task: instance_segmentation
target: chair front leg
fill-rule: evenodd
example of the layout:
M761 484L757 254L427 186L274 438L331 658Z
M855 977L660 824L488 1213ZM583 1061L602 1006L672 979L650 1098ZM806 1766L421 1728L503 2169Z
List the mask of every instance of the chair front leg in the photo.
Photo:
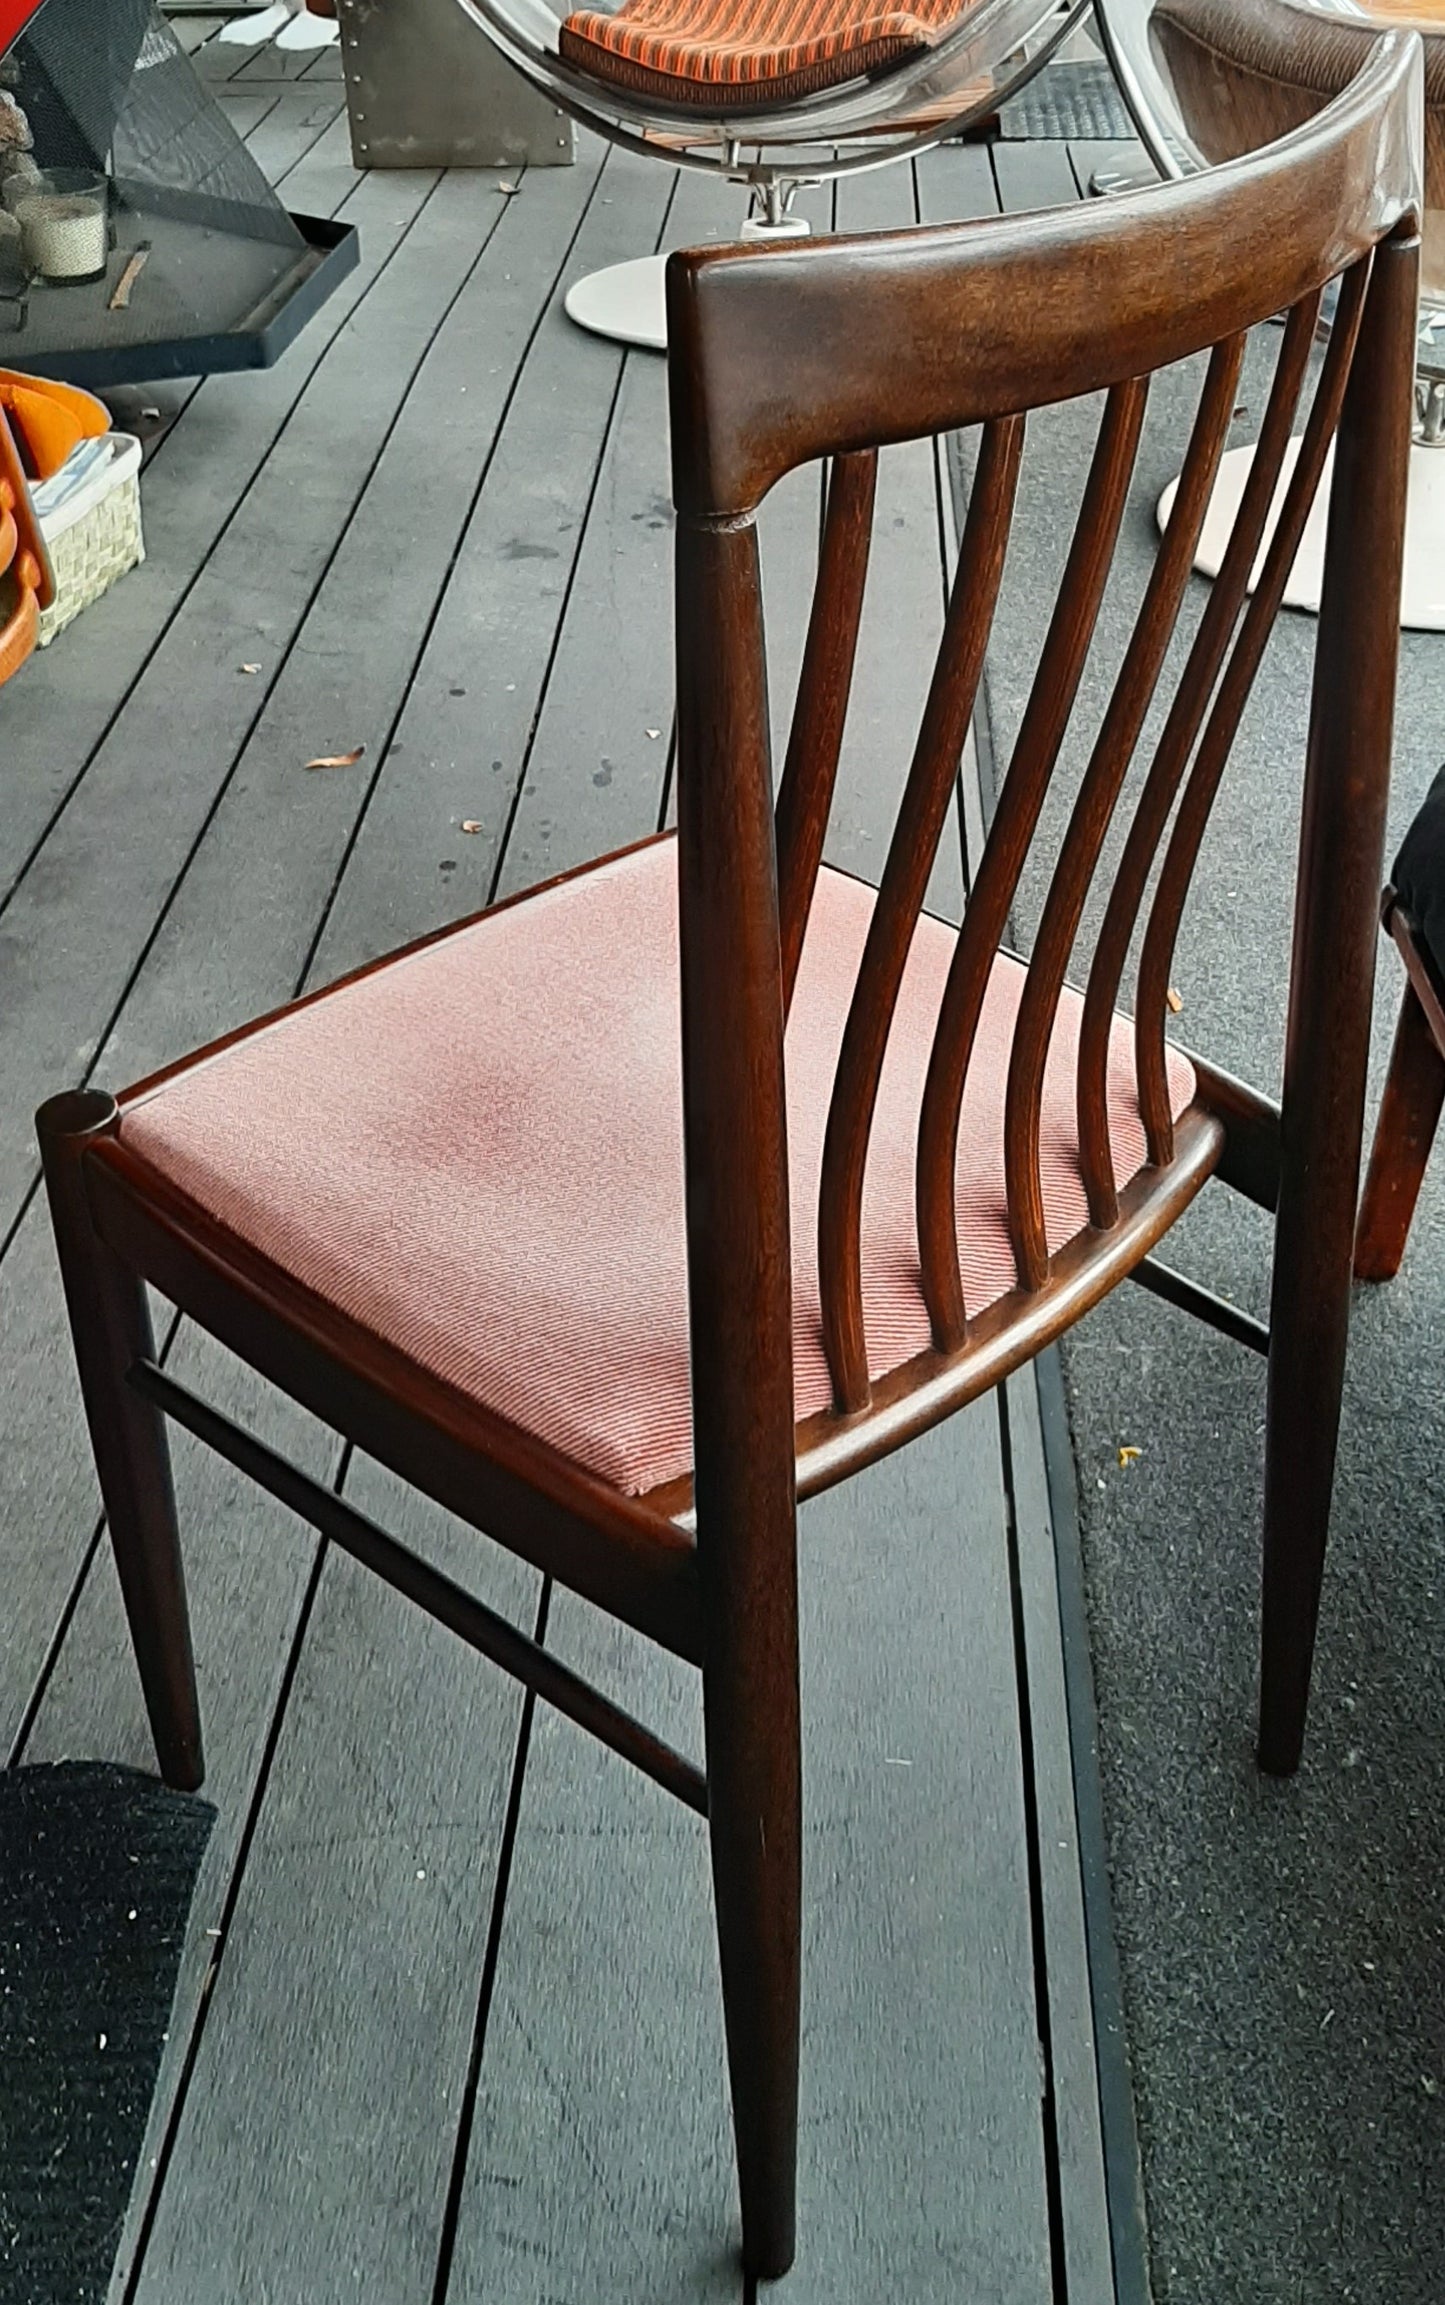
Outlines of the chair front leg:
M154 1340L144 1282L94 1231L81 1167L88 1142L113 1127L117 1111L110 1097L89 1091L59 1096L40 1108L37 1128L83 1397L124 1602L161 1772L168 1784L189 1791L200 1785L204 1773L197 1692L165 1419L126 1382L135 1361L154 1357Z
M718 1938L741 2200L744 2266L756 2279L777 2279L789 2269L795 2253L801 1961L801 1776L796 1595L790 1609L779 1595L749 1640L710 1654L704 1672L709 1821Z
M1445 1099L1445 1061L1415 988L1406 981L1356 1232L1354 1271L1358 1280L1376 1282L1393 1278L1399 1270L1423 1177Z
M1300 1189L1287 1219L1283 1201L1275 1259L1270 1334L1265 1468L1259 1758L1261 1768L1274 1775L1292 1775L1301 1759L1331 1506L1348 1333L1353 1208L1359 1133L1352 1163L1347 1144L1321 1151L1319 1190Z

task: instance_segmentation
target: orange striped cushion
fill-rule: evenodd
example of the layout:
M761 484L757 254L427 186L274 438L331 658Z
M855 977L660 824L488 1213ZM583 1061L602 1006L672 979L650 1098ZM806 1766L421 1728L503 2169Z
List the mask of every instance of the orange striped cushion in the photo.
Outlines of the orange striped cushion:
M874 72L928 48L960 17L959 0L913 0L913 5L859 7L858 0L628 0L616 14L582 8L565 19L559 32L562 58L588 74L661 101L713 110L790 101Z

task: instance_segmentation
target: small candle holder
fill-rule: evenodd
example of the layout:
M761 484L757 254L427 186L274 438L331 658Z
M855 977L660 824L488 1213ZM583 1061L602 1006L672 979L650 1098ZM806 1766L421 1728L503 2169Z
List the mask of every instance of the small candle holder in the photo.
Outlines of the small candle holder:
M107 270L109 219L109 187L105 176L72 168L45 169L13 192L7 183L5 199L20 228L25 259L31 270L48 282L62 286L102 280Z

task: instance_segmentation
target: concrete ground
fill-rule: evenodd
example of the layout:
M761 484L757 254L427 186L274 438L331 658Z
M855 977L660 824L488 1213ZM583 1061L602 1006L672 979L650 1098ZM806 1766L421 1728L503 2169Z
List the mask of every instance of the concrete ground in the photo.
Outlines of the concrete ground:
M1445 1591L1445 1150L1441 1150L1399 1280L1358 1296L1307 1761L1292 1784L1263 1781L1253 1766L1264 1363L1131 1287L1116 1294L1066 1345L1066 1374L1077 1459L1110 1850L1158 2305L1435 2305L1445 2293L1445 2236L1437 2203L1445 2155L1445 1827L1441 1807ZM1287 612L1280 621L1202 859L1179 960L1180 1038L1277 1093L1313 620ZM1007 757L1063 544L1060 472L1081 483L1088 442L1085 411L1048 416L1050 468L1026 502L991 674L995 746ZM1157 384L1115 586L1101 624L1102 655L1116 659L1154 547L1150 507L1177 463L1195 383L1183 374ZM1164 1253L1257 1314L1268 1308L1269 1223L1221 1188L1209 1189ZM1445 751L1445 637L1404 637L1389 855ZM1402 979L1391 948L1380 946L1371 1124ZM1263 330L1246 374L1238 436L1254 429L1279 332Z

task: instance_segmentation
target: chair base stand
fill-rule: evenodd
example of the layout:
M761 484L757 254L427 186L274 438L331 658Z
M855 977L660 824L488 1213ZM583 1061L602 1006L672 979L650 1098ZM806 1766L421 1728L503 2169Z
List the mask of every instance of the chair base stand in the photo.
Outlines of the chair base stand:
M665 304L665 252L613 265L576 281L567 292L563 303L570 319L590 332L616 342L664 352L667 348ZM745 241L791 240L808 235L809 226L802 216L786 215L777 223L749 217L737 236Z
M625 344L663 351L667 348L664 283L666 256L654 255L616 264L576 280L565 295L565 311L573 321L593 334Z
M1400 623L1406 629L1445 631L1445 448L1416 442L1411 451ZM1195 568L1208 577L1217 577L1253 459L1252 448L1233 449L1223 458L1194 561ZM1309 517L1283 597L1286 606L1319 613L1332 456ZM1293 468L1299 442L1290 442L1274 504L1277 511ZM1156 515L1162 529L1173 504L1178 482L1171 482L1160 497ZM1266 547L1274 525L1273 511L1263 540ZM1250 581L1260 575L1264 546Z

